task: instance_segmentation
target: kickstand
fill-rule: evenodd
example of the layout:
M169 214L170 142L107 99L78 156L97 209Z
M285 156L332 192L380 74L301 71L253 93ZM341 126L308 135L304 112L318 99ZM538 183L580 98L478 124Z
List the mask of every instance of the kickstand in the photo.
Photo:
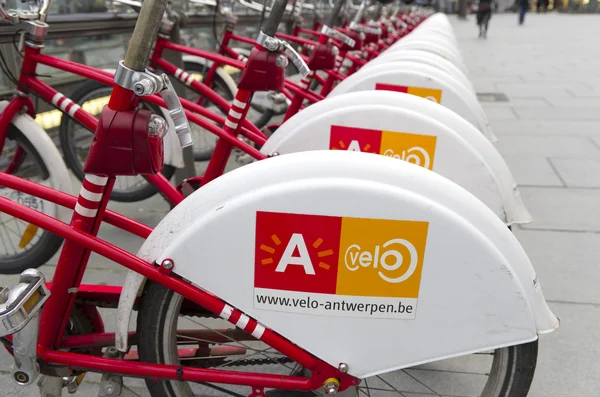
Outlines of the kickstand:
M123 380L122 376L105 374L102 377L100 388L98 395L98 397L140 397L139 395L127 387L123 385Z
M98 397L140 397L139 395L127 387L123 385L123 376L112 374L103 374L100 385L100 389L98 393ZM109 358L115 358L120 357L121 353L114 347L110 347L104 352L104 357Z

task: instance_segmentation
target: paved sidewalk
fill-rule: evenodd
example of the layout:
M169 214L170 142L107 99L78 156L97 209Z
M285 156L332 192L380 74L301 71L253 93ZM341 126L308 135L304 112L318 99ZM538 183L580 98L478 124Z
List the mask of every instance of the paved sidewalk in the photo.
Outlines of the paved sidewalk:
M472 82L479 93L502 93L508 97L508 102L483 102L485 109L499 138L498 147L508 163L521 187L523 197L535 219L534 223L514 230L533 261L551 307L562 320L561 329L556 333L542 337L537 371L530 397L572 397L600 395L600 274L596 268L600 261L600 88L600 21L597 16L573 15L528 15L524 26L518 26L516 14L493 15L487 40L478 39L473 15L465 23L451 17ZM156 225L169 209L161 198L153 198L142 203L132 204L111 203L112 208L150 225ZM93 255L84 282L115 284L124 278L125 270L108 261ZM0 396L34 397L39 395L35 389L20 389L7 376L11 359L3 350L0 354ZM100 236L134 253L142 242L107 226ZM86 381L77 396L96 397L99 376L87 376ZM139 395L148 396L142 381L130 379L129 383ZM42 268L49 278L53 273L53 264ZM0 276L0 285L5 285L14 278ZM107 324L110 329L114 320L109 313Z
M516 13L492 16L487 40L478 39L473 15L466 23L451 18L463 57L470 73L469 77L478 92L498 92L507 95L509 102L482 102L499 140L497 146L508 163L520 186L522 195L535 221L515 231L537 270L546 297L552 309L562 320L560 331L541 337L538 367L530 397L568 397L600 395L600 270L600 189L600 17L582 15L528 14L524 26L518 26Z

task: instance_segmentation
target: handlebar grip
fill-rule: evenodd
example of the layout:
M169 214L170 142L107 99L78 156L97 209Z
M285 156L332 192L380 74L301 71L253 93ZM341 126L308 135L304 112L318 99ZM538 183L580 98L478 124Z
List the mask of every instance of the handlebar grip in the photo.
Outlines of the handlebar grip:
M144 71L147 65L152 52L152 48L163 16L167 0L146 0L144 1L127 50L124 61L124 66L137 71Z
M276 0L270 12L263 31L266 35L274 37L277 29L286 9L287 4L287 0Z
M342 8L346 1L347 0L338 0L335 4L331 14L328 22L327 25L333 28Z

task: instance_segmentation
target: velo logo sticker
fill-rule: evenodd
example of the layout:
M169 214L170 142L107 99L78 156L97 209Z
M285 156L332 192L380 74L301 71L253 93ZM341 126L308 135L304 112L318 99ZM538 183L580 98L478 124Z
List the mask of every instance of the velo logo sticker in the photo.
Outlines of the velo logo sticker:
M433 136L387 131L382 131L351 127L339 126L331 126L330 141L330 150L342 150L357 151L380 154L413 163L427 169L432 170L433 168L437 137Z
M320 315L406 319L415 319L429 222L340 217L264 212L257 212L256 227L254 289L254 307L258 309Z
M380 83L376 83L375 90L383 90L399 92L406 93L424 98L437 103L441 103L442 90L438 89L425 88L421 87L412 87L396 85Z

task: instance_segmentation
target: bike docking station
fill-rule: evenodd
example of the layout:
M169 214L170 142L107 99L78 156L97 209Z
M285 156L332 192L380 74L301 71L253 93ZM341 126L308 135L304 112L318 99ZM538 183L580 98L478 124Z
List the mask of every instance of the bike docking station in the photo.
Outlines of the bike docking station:
M20 386L37 386L42 397L61 397L64 389L75 394L88 372L102 373L98 397L130 396L124 377L144 378L150 397L191 397L215 392L241 397L349 396L418 393L404 388L415 377L403 377L411 368L472 358L487 360L478 397L526 397L535 373L539 336L559 329L559 322L546 303L534 266L509 227L532 221L510 170L493 144L497 140L476 96L446 15L390 1L334 1L329 20L306 28L298 17L292 34L277 33L285 11L294 15L308 4L275 0L267 8L250 0L238 0L245 7L270 12L256 39L235 36L231 17L217 55L170 42L164 0L145 0L143 4L130 2L140 13L127 53L114 70L104 71L41 55L43 34L24 33L24 68L14 100L0 104L0 125L5 143L18 145L9 167L0 173L0 185L72 212L71 219L54 208L51 212L32 209L7 194L0 195L0 212L31 225L30 232L46 231L65 240L51 283L34 267L21 272L18 285L0 290L0 339L15 361L10 376ZM77 198L62 190L56 175L70 175L49 135L32 121L35 111L27 92L34 91L93 132L83 167L83 183ZM154 229L106 208L118 177L141 175L174 206ZM37 62L76 72L112 88L111 96L98 118L34 77ZM113 286L81 283L92 251L128 269L125 281ZM182 147L193 147L195 160L209 161L204 175L187 176L176 188L165 174L165 156L180 164ZM103 221L145 240L135 256L97 236ZM42 166L57 165L45 183L37 183L17 172L26 152L36 151ZM43 25L50 3L46 0L35 11L1 10L1 16L14 24ZM162 58L163 49L187 53L184 65L200 64L209 71L201 79ZM252 106L268 114L285 114L283 123L270 125L267 135L247 118ZM195 102L178 97L170 79L174 77L201 95ZM217 136L206 160L193 143L204 134ZM107 329L101 314L116 309L115 329ZM228 46L231 39L253 45L244 55ZM225 173L230 155L237 152L240 167ZM243 70L237 82L223 71L225 65ZM296 68L296 76L285 75L289 61ZM206 100L216 105L225 115L207 109ZM231 96L225 99L216 92L220 86ZM216 10L221 4L196 0ZM253 99L255 93L269 93L260 97L260 107ZM427 394L442 395L429 386Z

